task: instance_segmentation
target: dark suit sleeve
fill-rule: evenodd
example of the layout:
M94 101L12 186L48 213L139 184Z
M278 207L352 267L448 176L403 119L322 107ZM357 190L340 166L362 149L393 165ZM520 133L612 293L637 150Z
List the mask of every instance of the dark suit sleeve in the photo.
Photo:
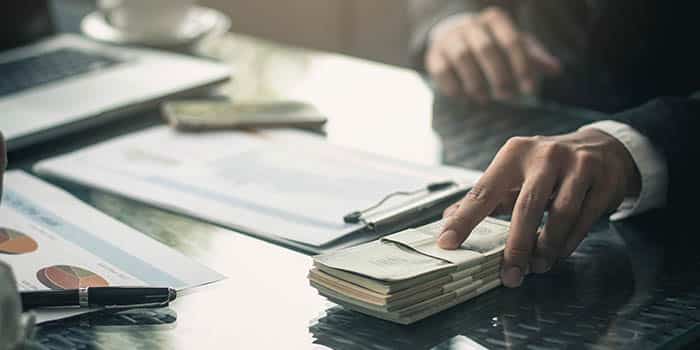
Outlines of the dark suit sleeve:
M429 34L432 28L442 20L456 14L470 12L476 12L485 7L488 1L482 0L410 0L409 7L409 12L412 31L411 36L410 49L411 63L414 68L420 71L424 71L424 58L427 47Z
M700 144L700 94L696 94L688 98L670 97L658 98L636 108L615 115L613 119L627 124L649 138L653 145L665 156L668 173L668 188L667 205L670 210L679 213L688 212L697 202L695 186L700 177L697 171L698 151Z

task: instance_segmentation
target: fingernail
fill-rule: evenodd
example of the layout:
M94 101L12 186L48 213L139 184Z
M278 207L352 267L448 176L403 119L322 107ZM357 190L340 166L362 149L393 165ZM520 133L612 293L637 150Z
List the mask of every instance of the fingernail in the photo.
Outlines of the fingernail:
M551 265L548 260L542 257L538 257L534 258L531 264L532 268L532 270L536 273L544 273L550 270L551 269Z
M438 246L442 248L448 248L446 249L454 248L457 244L458 239L457 234L454 230L448 230L446 231L445 231L439 236L438 241Z
M523 281L523 276L521 268L517 266L513 266L506 268L502 271L501 275L501 279L504 285L508 287L517 287L521 285Z

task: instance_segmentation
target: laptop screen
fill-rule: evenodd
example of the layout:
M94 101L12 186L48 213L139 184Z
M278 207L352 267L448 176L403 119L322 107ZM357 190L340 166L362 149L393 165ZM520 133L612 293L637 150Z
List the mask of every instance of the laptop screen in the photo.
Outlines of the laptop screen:
M0 50L3 50L23 45L46 36L52 34L54 30L49 3L49 0L14 0L12 1L6 1L2 6L2 10L0 10Z

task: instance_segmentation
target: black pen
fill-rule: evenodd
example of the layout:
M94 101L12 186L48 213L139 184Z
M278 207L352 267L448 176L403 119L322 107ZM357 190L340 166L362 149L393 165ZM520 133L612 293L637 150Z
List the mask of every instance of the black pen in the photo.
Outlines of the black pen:
M148 287L87 287L78 289L66 290L28 291L20 293L23 311L38 308L74 307L79 308L121 308L144 307L157 307L166 306L177 297L176 290L170 288Z

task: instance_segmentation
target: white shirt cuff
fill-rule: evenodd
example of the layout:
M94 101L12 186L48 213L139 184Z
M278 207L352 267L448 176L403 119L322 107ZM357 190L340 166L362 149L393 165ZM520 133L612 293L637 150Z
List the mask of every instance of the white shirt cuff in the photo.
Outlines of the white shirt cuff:
M428 42L433 42L436 38L444 33L449 31L462 23L465 19L474 15L475 14L469 13L459 13L447 17L441 20L434 25L430 31L428 37Z
M605 120L586 125L579 129L596 129L614 137L622 143L630 154L641 176L641 190L638 198L626 198L617 210L610 216L610 220L614 221L623 219L643 212L653 208L662 207L666 205L668 182L668 178L666 161L662 154L656 150L649 139L628 125L623 123L610 120Z

